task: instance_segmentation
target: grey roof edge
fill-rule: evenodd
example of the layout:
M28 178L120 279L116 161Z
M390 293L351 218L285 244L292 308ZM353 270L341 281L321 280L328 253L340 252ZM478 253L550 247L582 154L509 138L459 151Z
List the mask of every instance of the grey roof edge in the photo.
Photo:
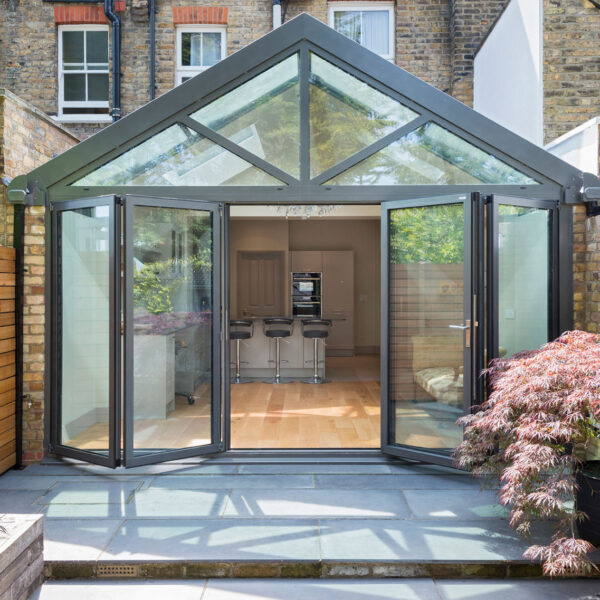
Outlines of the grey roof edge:
M145 105L28 174L28 180L34 187L47 188L107 153L125 144L151 127L170 117L252 69L258 68L268 59L305 40L343 61L382 85L410 99L436 116L552 181L562 186L580 189L583 181L583 173L571 165L477 112L459 101L345 37L306 13L302 13L278 28L268 33L187 82L169 91L153 101Z

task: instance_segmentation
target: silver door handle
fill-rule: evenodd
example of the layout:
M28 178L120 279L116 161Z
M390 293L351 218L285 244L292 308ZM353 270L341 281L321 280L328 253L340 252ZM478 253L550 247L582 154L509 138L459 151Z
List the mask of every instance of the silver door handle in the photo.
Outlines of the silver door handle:
M449 325L449 328L462 330L466 332L465 337L465 347L470 348L471 341L470 338L471 320L466 320L466 324L457 325L453 324Z
M451 324L450 326L449 324L449 328L455 329L466 330L470 328L470 325L455 325Z

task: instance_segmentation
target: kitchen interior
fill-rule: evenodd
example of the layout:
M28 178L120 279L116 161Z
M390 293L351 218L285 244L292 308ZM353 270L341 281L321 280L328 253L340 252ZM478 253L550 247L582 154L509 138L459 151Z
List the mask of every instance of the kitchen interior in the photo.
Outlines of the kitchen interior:
M380 448L380 207L376 205L340 205L321 208L236 205L230 208L230 304L231 448L255 448Z

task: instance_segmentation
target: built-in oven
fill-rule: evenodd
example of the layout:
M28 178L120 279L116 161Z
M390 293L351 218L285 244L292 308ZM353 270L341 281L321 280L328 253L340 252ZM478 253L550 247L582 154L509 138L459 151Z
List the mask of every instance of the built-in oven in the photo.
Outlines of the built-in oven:
M321 317L321 273L309 272L293 272L291 275L291 293L292 315L296 317Z

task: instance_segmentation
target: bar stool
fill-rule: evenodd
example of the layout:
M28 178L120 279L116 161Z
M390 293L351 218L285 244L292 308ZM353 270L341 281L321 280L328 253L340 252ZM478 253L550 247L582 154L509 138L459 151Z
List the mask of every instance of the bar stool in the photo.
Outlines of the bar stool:
M282 383L280 372L280 343L282 338L292 337L294 320L293 319L280 317L263 318L263 329L265 337L276 340L276 372L274 378L270 378L265 381L276 384Z
M306 383L312 383L316 384L325 383L325 379L319 376L318 371L318 344L319 340L323 340L323 345L325 345L324 341L328 336L332 321L327 319L314 318L302 320L302 334L304 338L314 340L314 358L313 356L314 365L313 378L303 381Z
M240 375L240 367L241 363L240 358L240 341L252 338L253 334L253 321L248 319L234 319L230 321L230 340L236 340L236 347L235 376L232 383L246 383L250 381L249 379L242 379Z

